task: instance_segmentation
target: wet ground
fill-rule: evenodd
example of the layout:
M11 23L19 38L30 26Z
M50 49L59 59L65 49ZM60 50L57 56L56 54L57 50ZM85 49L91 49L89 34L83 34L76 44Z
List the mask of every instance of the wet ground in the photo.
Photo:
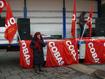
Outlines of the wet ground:
M16 51L12 52L8 52L4 50L0 50L0 79L99 79L82 73L75 70L71 68L69 67L71 66L59 67L52 67L54 68L50 67L48 68L44 67L43 70L44 68L44 72L42 72L39 74L35 73L34 69L24 69L20 67L19 62L19 52L14 52ZM88 65L89 67L98 68L103 70L104 69L105 71L105 65Z

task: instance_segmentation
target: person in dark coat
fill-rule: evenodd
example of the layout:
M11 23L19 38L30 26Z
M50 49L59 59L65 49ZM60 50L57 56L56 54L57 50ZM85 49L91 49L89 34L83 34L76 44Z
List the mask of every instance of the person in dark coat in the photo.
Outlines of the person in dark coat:
M46 44L44 42L40 32L36 32L34 35L34 37L32 39L30 46L33 50L34 62L35 68L35 72L39 73L39 71L42 71L41 68L44 63L44 59L43 46L44 48Z
M84 26L86 22L85 18L86 12L84 11L80 14L79 18L79 22L78 23L80 27L80 36L81 38L84 28Z

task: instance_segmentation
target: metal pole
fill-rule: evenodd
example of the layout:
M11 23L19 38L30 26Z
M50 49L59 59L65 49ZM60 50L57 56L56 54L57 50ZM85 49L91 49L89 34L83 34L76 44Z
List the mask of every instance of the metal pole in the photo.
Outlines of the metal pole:
M63 38L66 38L66 9L65 4L65 0L63 0Z
M27 18L27 5L26 0L24 0L24 18Z

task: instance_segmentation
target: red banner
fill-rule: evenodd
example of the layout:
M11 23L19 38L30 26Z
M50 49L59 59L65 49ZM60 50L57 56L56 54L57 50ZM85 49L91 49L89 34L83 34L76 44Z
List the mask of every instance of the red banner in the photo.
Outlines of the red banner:
M6 5L6 1L4 0L0 0L0 13L1 13L3 9Z
M64 43L64 49L66 54L67 54L65 58L67 58L67 61L71 64L77 64L79 62L78 57L78 49L77 45L78 47L77 40L75 39L71 39L69 40L65 40Z
M72 20L71 33L73 38L75 38L76 30L76 0L73 0L73 4L74 2L73 7L73 13Z
M6 22L5 26L6 28L5 33L5 37L9 42L10 43L11 43L16 33L17 29L17 25L12 13L12 11L8 3L6 6L7 11L6 14Z
M32 68L33 64L33 52L31 48L30 49L30 45L31 41L27 40L21 40L20 42L19 40L20 46L20 65L25 68Z
M91 3L91 5L89 15L87 19L87 22L86 23L89 29L89 37L91 37L92 31L92 23L93 11L93 3Z
M51 41L53 42L48 42L47 51L46 64L46 66L50 66L48 67L55 66L61 66L65 65L64 56L63 54L64 52L62 44L62 42L55 42Z
M78 62L78 54L77 49L78 51L77 47L76 43L77 44L75 40L61 40L63 41L58 41L54 42L54 41L48 43L47 50L46 62L46 66L50 67L53 66L61 66L73 64L77 64Z
M6 28L5 33L5 37L9 42L10 43L11 43L16 33L17 29L17 25L12 13L12 11L9 4L5 1L7 0L1 0L0 3L0 14L2 12L3 8L6 8L6 14L5 27Z
M100 40L96 39L98 40L94 40L90 39L92 40L87 40L86 43L86 52L85 59L84 63L89 64L101 64L105 63L105 40Z

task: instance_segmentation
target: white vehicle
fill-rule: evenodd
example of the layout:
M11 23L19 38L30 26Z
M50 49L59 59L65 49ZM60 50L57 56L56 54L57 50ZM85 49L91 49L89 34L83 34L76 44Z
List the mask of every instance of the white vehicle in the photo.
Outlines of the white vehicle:
M7 46L18 46L18 41L17 34L15 34L15 36L11 44L9 44L8 40L6 40L4 36L5 34L5 27L3 26L4 27L0 27L0 47Z

